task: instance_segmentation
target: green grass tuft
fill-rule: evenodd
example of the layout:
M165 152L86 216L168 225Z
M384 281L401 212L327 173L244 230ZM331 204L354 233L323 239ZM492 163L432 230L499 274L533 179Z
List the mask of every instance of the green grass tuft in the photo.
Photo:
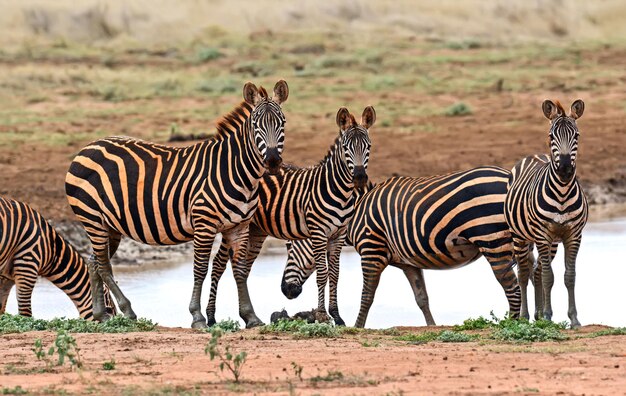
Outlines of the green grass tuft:
M286 320L282 319L274 323L261 327L260 332L261 334L272 333L278 333L283 332L292 333L296 336L306 338L333 338L337 337L341 334L341 330L333 324L329 323L318 323L320 322L310 323L300 319L294 320Z
M19 315L3 314L0 318L0 334L17 333L32 331L41 331L45 330L58 331L66 331L76 333L118 333L151 331L155 329L157 325L149 319L141 318L137 320L132 320L121 315L116 316L103 323L76 318L69 319L65 318L56 318L49 320L36 319Z
M477 335L472 335L456 331L444 330L439 335L437 338L438 341L455 343L462 342L467 342L475 340L480 337Z
M472 114L472 109L466 104L462 102L457 102L449 107L445 110L444 115L452 117L455 116L463 116Z
M231 332L236 332L240 330L241 329L239 321L229 318L225 320L222 320L214 325L206 329L207 332L211 333L213 329L218 328L220 328L224 333Z
M566 327L566 323L555 323L544 320L540 320L535 322L529 322L523 319L516 320L514 319L505 319L498 322L496 327L492 330L491 338L501 341L514 342L531 342L554 341L560 341L570 339L567 335L562 332Z
M465 320L462 325L458 325L454 326L454 331L469 330L476 330L488 328L494 326L495 322L491 320L487 319L482 316L475 319L471 318Z
M202 63L212 61L220 58L224 56L218 49L209 47L203 47L198 50L196 54L196 59L197 61Z

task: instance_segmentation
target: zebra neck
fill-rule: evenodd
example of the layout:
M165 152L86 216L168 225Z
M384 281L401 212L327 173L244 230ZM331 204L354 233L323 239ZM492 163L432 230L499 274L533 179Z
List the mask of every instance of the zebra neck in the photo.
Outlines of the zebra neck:
M337 142L333 148L332 152L328 158L324 165L327 174L329 186L331 190L336 197L342 197L345 202L352 199L354 187L351 173L345 161L343 160L340 146Z
M253 128L251 127L250 118L247 118L244 123L239 126L241 133L232 133L216 144L223 145L218 151L225 157L219 160L227 161L232 172L232 180L235 184L244 186L248 190L255 190L259 181L265 172L262 155L255 143Z
M65 293L72 301L78 310L81 317L84 318L91 316L92 310L91 288L87 265L82 257L75 248L71 245L60 235L54 230L52 230L51 244L54 246L54 253L52 258L48 265L42 268L40 275L46 278Z
M549 197L553 200L563 205L568 201L574 198L575 199L577 195L578 185L575 173L569 181L565 182L561 180L556 172L556 166L553 161L550 161L547 171L546 177L544 177L542 189L545 196Z

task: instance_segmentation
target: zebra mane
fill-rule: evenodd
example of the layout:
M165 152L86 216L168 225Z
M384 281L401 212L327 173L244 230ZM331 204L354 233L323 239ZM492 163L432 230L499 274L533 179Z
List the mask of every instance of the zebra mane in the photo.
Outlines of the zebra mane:
M217 131L215 135L215 139L224 139L232 134L240 131L241 127L247 118L249 118L252 111L252 106L243 100L238 106L228 113L220 118L217 123ZM263 88L260 89L267 95L267 94Z
M559 100L555 100L555 102L554 102L557 107L557 114L559 113L563 115L563 116L567 116L565 110Z

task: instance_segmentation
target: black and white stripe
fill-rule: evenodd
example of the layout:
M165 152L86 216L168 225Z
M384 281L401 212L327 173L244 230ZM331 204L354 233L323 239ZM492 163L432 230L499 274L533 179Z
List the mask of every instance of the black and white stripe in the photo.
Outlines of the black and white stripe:
M382 271L390 264L403 269L411 284L415 297L429 324L434 324L428 308L428 299L423 278L422 269L451 269L469 264L482 255L487 259L508 300L510 315L518 316L520 305L520 290L514 270L512 238L504 217L504 203L509 172L497 167L478 167L470 170L423 178L394 177L376 186L363 197L356 206L354 216L347 228L347 238L360 255L364 279L361 306L355 327L364 327Z
M19 315L32 316L31 296L38 276L46 278L65 293L75 305L81 318L93 319L91 288L87 266L80 255L40 214L25 203L6 198L0 197L0 314L5 312L8 296L14 284L16 286ZM109 314L115 314L115 307L109 297L107 288L104 297Z
M234 251L233 266L240 296L240 312L246 323L261 323L250 306L246 306L248 267L241 262L245 259L248 240L248 223L257 207L259 182L266 170L274 174L280 169L284 138L285 117L280 106L288 97L287 82L279 81L274 88L274 98L269 98L265 90L247 82L243 90L244 101L218 123L216 137L188 147L171 147L124 137L115 137L95 141L80 151L72 163L66 177L66 193L72 209L85 228L92 244L94 254L89 262L94 293L94 315L98 320L105 319L102 302L102 281L109 286L124 314L132 318L136 317L130 304L114 280L110 262L123 234L134 240L153 245L176 244L192 240L194 244L194 285L189 309L193 317L192 327L204 327L207 323L200 310L201 287L208 271L208 262L215 235L220 231L226 240L230 240Z
M336 284L338 277L338 258L344 240L340 237L354 210L354 190L363 188L367 182L367 169L371 144L368 130L374 124L376 116L374 109L370 106L363 111L361 124L357 123L355 118L345 107L338 110L336 121L340 129L339 135L325 158L316 166L308 168L298 168L290 166L284 166L278 175L264 175L259 192L259 204L250 227L250 241L247 260L248 267L252 266L262 247L264 241L268 235L285 240L293 240L311 238L317 273L318 295L318 308L325 311L325 286L329 282ZM227 264L229 240L225 238L213 263L211 287L211 294L207 310L209 322L214 322L216 294L219 280ZM337 309L331 305L329 310L336 320L341 321ZM334 252L329 255L327 264L327 250ZM331 301L337 301L331 295Z
M515 252L518 257L520 282L522 293L522 316L528 318L526 291L529 277L534 268L530 251L535 243L538 250L538 271L535 275L536 318L552 319L551 292L554 281L551 263L557 250L558 243L563 242L565 249L565 284L568 290L569 309L568 314L573 327L579 326L574 294L576 257L580 246L582 233L588 217L588 204L583 191L576 177L576 163L579 133L576 121L584 113L584 104L582 100L575 101L571 106L570 113L566 115L561 103L547 100L542 105L543 113L551 122L549 135L551 154L526 157L516 164L512 171L506 202L505 211L506 219L513 233Z

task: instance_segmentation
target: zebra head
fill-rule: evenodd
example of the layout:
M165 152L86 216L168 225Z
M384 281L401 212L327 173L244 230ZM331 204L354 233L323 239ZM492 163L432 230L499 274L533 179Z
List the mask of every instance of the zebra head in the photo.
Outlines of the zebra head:
M567 182L571 181L575 174L579 132L576 121L584 113L584 102L578 98L571 106L569 115L565 115L565 111L559 101L554 102L550 100L545 100L542 105L544 116L550 120L551 124L549 138L552 163L557 175L562 182Z
M345 162L352 176L352 180L355 188L360 189L364 187L368 181L367 168L371 146L371 142L369 136L369 128L375 123L376 115L374 108L369 106L364 109L362 116L361 125L357 124L354 116L344 107L340 108L337 114L336 121L340 129L340 141L342 148L342 158Z
M315 270L315 262L313 257L312 244L310 239L287 241L286 245L288 252L288 256L281 283L281 292L289 299L295 299L301 294L303 285L310 276Z
M250 117L255 143L263 159L263 164L270 174L274 174L278 173L282 160L281 154L282 154L284 142L284 128L286 120L281 108L281 104L287 100L289 92L288 85L284 80L280 80L275 84L273 97L269 98L266 90L261 86L258 90L255 85L249 82L244 85L243 92L244 100L253 107Z

